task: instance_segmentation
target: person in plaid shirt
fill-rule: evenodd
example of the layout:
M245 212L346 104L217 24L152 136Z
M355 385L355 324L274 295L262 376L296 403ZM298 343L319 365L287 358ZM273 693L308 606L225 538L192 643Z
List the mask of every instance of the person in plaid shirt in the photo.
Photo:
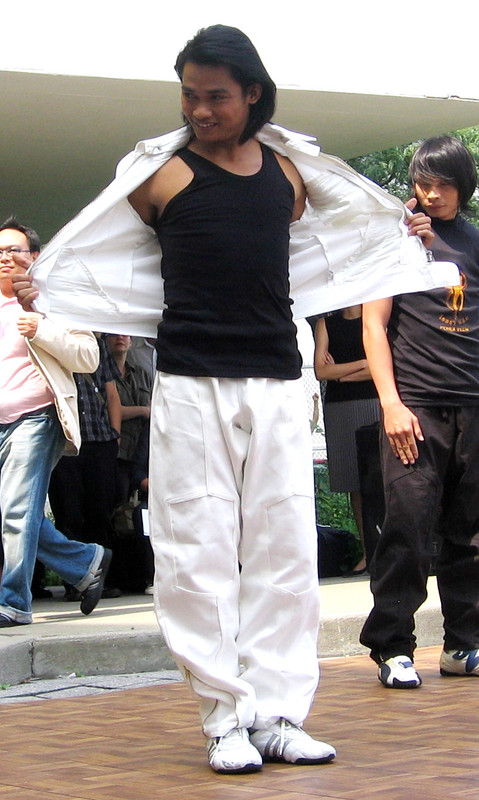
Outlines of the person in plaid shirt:
M102 338L98 337L100 352L100 363L98 369L90 375L74 374L78 392L78 404L82 444L77 458L61 458L52 473L49 489L49 500L58 529L70 538L85 542L95 541L112 550L113 543L111 518L114 509L116 496L116 466L121 423L121 405L115 381L119 374L115 363ZM116 595L114 555L105 592ZM76 590L67 586L65 600L76 600Z

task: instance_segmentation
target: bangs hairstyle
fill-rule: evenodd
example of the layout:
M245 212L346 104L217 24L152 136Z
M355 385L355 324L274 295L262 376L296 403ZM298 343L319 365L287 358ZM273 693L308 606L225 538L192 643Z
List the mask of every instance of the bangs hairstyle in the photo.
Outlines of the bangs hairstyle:
M41 246L40 240L38 234L32 228L23 225L12 215L6 219L3 223L0 224L0 231L5 230L16 230L22 233L26 236L29 246L30 252L40 252Z
M477 187L477 166L474 158L469 150L460 140L450 136L444 135L427 139L421 144L412 157L409 168L409 178L413 188L416 183L429 183L439 180L455 186L458 190L460 211L467 211L468 203Z
M175 70L181 81L185 64L189 62L202 66L217 66L227 68L230 72L232 77L242 88L244 95L252 84L260 84L262 88L261 95L257 103L251 104L248 122L240 139L240 145L255 135L265 123L269 122L273 116L276 104L276 86L266 70L255 47L247 36L237 28L221 25L215 25L200 30L186 45L176 59Z

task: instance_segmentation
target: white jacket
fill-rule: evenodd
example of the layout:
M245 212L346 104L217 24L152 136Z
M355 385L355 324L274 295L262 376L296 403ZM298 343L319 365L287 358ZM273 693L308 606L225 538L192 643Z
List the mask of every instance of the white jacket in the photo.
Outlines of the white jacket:
M65 452L70 455L78 454L81 443L77 398L77 387L72 372L91 373L97 369L99 362L99 350L96 338L93 333L85 331L66 329L46 319L40 319L35 337L25 339L31 361L43 377L54 396L57 413L65 438Z
M405 292L424 290L459 282L456 265L428 261L427 254L418 237L409 237L404 220L408 212L402 203L356 172L338 158L322 154L309 138L267 123L256 138L293 162L302 176L308 195L308 204L302 217L291 225L290 260L290 280L294 316L298 318ZM141 143L119 163L115 180L52 239L32 266L34 283L41 293L35 306L51 318L66 317L79 328L154 337L164 304L160 265L161 253L155 231L144 223L128 202L128 195L163 165L191 137L187 127Z

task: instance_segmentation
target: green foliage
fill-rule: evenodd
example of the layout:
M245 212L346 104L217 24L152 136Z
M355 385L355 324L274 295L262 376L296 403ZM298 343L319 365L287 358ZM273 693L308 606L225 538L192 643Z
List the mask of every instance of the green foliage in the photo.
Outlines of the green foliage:
M389 148L385 150L357 157L347 161L355 170L371 179L387 191L405 201L411 197L411 190L408 179L408 169L411 158L421 141L417 141L402 146ZM449 133L459 139L470 149L479 167L479 126L477 126ZM471 211L468 217L473 224L479 226L479 200L476 193L470 203Z
M45 587L56 586L62 586L62 580L54 571L47 567L45 571L45 578L44 583Z
M350 503L348 494L342 493L332 493L329 489L329 475L327 463L314 464L316 512L316 520L317 524L328 526L353 533L355 538L348 547L344 560L340 566L341 572L348 572L357 564L362 554L362 547Z
M329 489L329 475L327 463L321 463L314 466L315 482L316 518L317 524L326 525L351 532L358 536L358 533L349 499L349 495L342 493L332 493Z

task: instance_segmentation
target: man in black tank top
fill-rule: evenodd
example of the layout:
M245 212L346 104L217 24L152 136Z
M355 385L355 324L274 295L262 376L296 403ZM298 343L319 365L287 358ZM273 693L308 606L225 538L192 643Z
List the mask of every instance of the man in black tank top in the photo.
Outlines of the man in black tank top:
M317 685L318 584L310 435L289 293L288 260L289 224L301 215L305 201L305 188L292 162L261 145L253 136L274 113L275 88L249 39L237 29L215 26L199 32L178 57L176 68L182 82L182 110L191 131L191 142L130 196L130 202L145 222L155 228L162 247L166 308L157 336L158 369L151 414L150 512L156 569L158 619L173 655L199 699L210 765L217 772L251 772L261 769L263 758L310 764L327 762L335 757L334 747L313 739L301 729Z
M311 738L302 728L317 686L318 581L311 442L289 287L288 241L290 223L302 215L306 194L302 179L290 160L261 145L254 136L274 113L276 88L249 39L236 29L219 25L200 31L178 56L175 69L181 80L183 116L192 133L189 143L128 197L145 224L153 226L161 243L166 309L157 335L158 369L151 409L150 514L156 569L156 611L168 646L198 698L210 765L217 772L250 772L260 770L263 759L312 764L330 762L335 756L334 747Z
M476 187L477 171L473 157L460 141L447 135L426 140L415 153L409 170L416 197L425 211L431 215L436 238L431 248L437 260L445 257L458 264L462 280L459 285L377 301L364 305L363 316L365 349L383 409L382 462L387 512L371 569L371 584L375 605L362 630L361 642L370 649L381 681L388 688L417 688L422 681L414 666L414 614L427 596L426 583L430 566L432 535L439 533L440 547L435 568L444 621L444 647L440 659L441 675L479 676L479 232L461 216Z

